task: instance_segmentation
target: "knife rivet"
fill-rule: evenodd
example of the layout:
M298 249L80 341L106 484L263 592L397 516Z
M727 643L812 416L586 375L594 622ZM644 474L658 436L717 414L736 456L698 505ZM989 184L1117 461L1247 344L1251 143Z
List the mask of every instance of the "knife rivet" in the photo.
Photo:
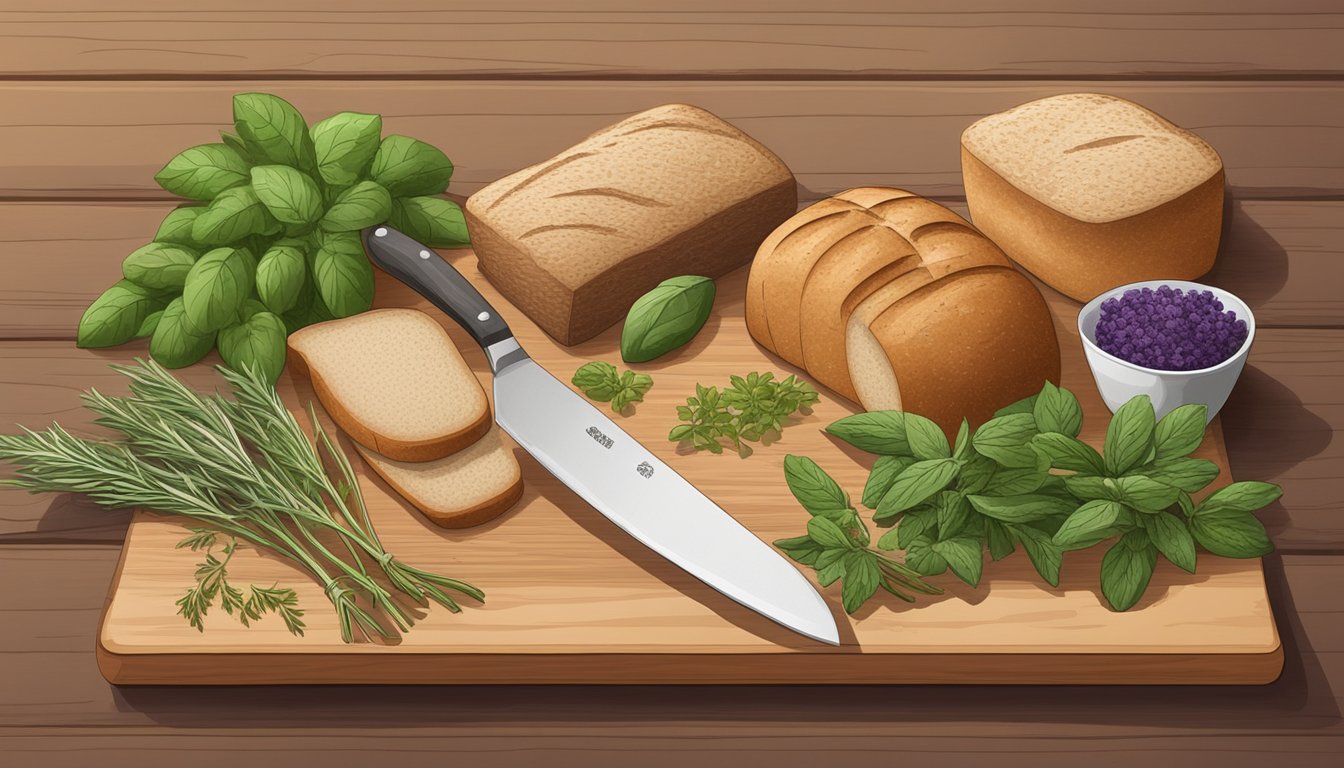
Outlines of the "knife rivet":
M490 315L489 312L483 311L477 315L477 321L484 322L490 319Z
M375 237L383 237L387 235L388 231L385 227L378 227L374 232Z
M431 258L431 252L427 250L421 250L419 253L419 257L424 260L427 260Z

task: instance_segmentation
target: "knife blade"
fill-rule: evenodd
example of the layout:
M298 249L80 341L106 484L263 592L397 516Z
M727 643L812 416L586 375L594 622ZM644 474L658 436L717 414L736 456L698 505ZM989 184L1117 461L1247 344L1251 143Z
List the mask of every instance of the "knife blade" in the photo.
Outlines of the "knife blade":
M459 323L483 347L492 370L496 422L553 475L626 533L727 597L800 634L831 645L839 645L838 627L825 601L802 573L586 400L577 395L528 356L497 312L459 272L427 247L389 226L366 229L362 236L371 261L418 292Z

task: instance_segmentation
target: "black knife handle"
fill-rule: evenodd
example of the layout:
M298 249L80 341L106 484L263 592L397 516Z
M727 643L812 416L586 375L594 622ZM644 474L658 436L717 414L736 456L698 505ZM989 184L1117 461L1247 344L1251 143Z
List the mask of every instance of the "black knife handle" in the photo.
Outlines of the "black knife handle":
M508 326L495 310L461 273L427 247L386 224L364 230L363 238L366 251L371 261L424 296L458 323L484 348L513 336Z

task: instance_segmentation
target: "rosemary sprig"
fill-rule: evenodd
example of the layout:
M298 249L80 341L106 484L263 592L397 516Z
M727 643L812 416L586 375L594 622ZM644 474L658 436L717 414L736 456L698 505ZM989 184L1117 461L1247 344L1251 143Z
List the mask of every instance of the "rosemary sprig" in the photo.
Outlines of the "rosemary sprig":
M356 625L364 636L393 636L382 620L390 620L400 632L408 630L413 619L401 603L434 601L455 612L461 610L451 592L483 600L483 592L464 582L409 566L385 550L373 528L350 463L309 410L317 448L283 404L273 386L257 373L219 369L232 388L232 399L219 394L201 395L188 388L155 362L138 360L138 366L112 366L131 380L129 397L108 397L92 389L84 394L84 404L98 415L96 422L121 432L124 439L110 443L77 437L55 424L45 431L0 437L0 457L19 467L16 479L1 482L30 490L85 493L102 506L142 508L192 518L232 537L284 557L316 579L336 609L344 641L353 642ZM253 609L239 608L252 619L263 609L279 612L292 627L297 618L283 590L252 590ZM336 467L339 482L329 476L324 459ZM238 608L232 594L226 604Z

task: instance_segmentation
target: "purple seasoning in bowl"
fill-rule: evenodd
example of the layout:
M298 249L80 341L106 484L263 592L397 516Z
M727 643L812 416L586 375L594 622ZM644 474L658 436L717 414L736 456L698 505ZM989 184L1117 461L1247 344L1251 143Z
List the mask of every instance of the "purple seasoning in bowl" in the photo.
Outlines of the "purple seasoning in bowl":
M1155 289L1150 287L1134 288L1102 302L1095 330L1095 342L1103 351L1133 364L1155 370L1188 371L1210 368L1230 359L1242 347L1249 333L1246 321L1238 318L1235 311L1224 309L1224 304L1210 291L1184 290L1161 284Z

